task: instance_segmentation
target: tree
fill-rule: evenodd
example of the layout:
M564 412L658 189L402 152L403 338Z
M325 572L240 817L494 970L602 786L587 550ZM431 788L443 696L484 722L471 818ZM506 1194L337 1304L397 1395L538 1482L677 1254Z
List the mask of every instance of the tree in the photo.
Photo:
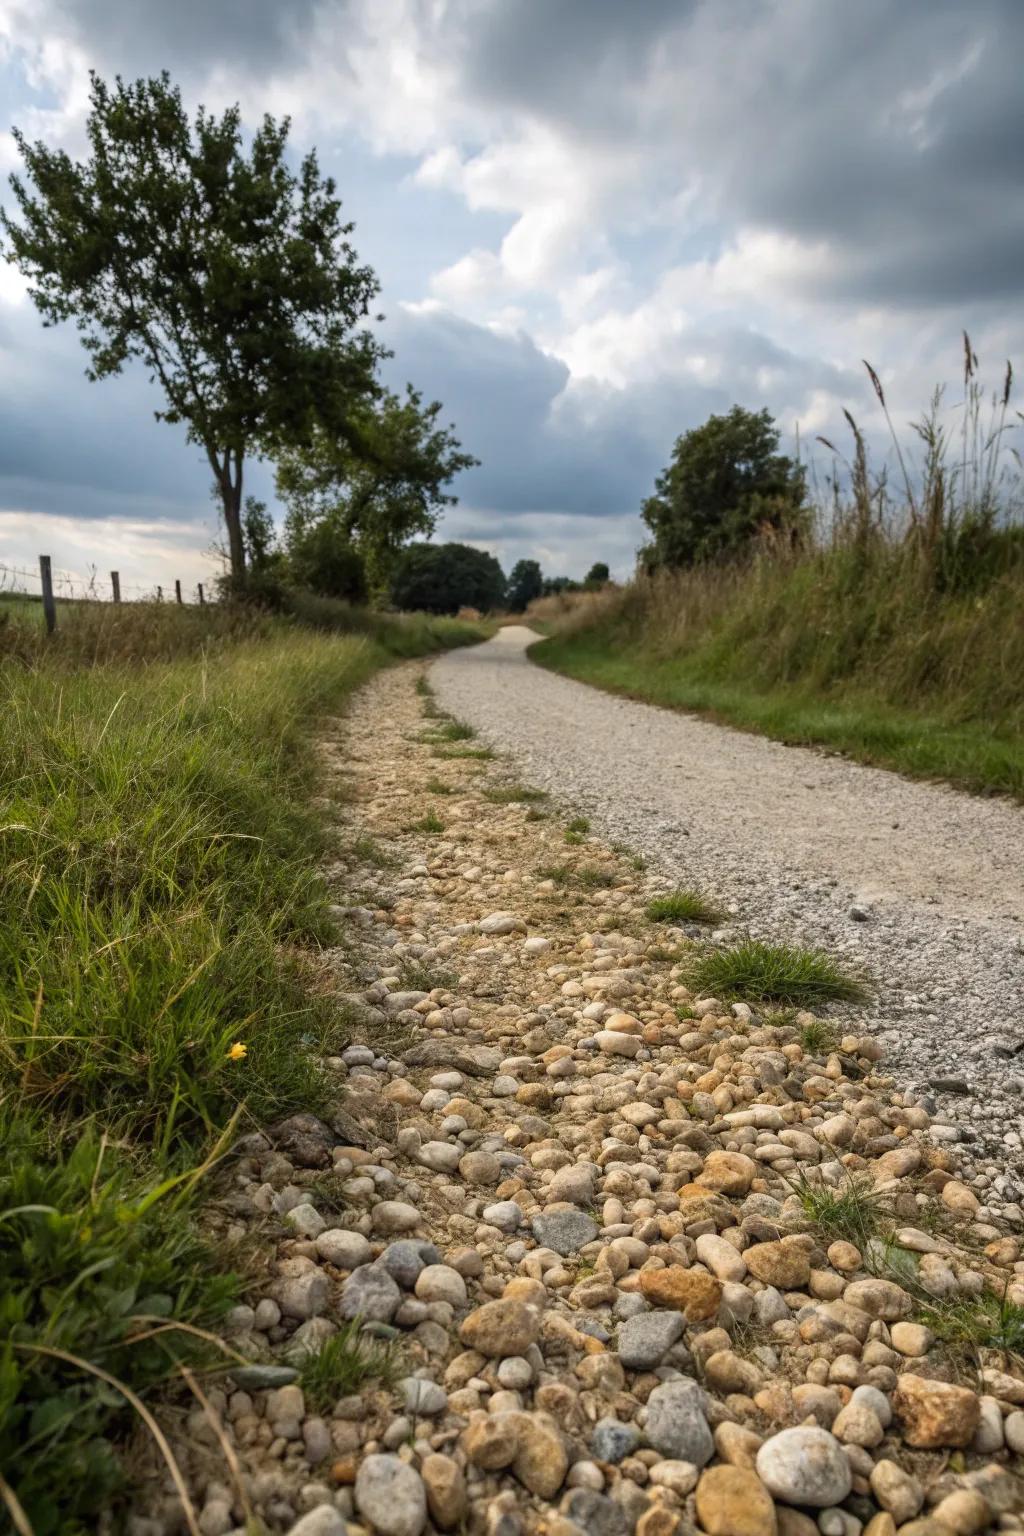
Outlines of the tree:
M237 105L218 118L200 108L192 124L167 73L126 86L119 77L113 90L92 74L88 159L80 162L14 132L32 186L10 178L21 218L2 217L9 257L32 282L31 294L46 323L75 319L90 359L89 378L117 375L130 359L141 359L161 386L167 403L157 418L186 425L188 439L202 446L211 467L224 515L233 580L244 584L243 473L247 456L306 439L321 422L333 436L345 436L354 407L379 393L374 371L384 349L360 326L379 287L371 268L358 265L331 178L322 178L314 152L294 172L287 162L288 121L265 117L244 151Z
M609 566L604 562L595 562L588 572L584 580L584 585L591 588L597 587L607 584L610 578Z
M330 514L297 529L290 529L287 551L289 573L294 583L324 596L336 598L355 603L365 602L367 597L367 572L363 556L341 520Z
M513 567L508 580L507 603L509 609L515 612L523 612L534 599L542 595L544 584L540 564L535 560L520 559Z
M780 434L767 409L754 413L735 405L726 416L712 416L705 424L678 437L670 464L657 478L654 495L644 502L641 514L654 539L640 554L648 568L685 566L738 553L759 534L773 531L796 537L805 524L805 475L801 466L777 452Z
M433 544L416 542L405 548L397 558L391 589L393 603L401 609L453 614L463 607L472 607L485 611L499 607L505 599L506 582L498 561L490 554L460 543Z
M385 390L377 402L365 404L352 414L343 435L318 428L307 442L285 450L278 459L277 490L288 509L287 525L289 541L296 546L315 547L311 532L320 524L330 525L332 545L347 537L376 585L384 587L396 552L411 536L433 533L440 510L458 499L444 489L455 475L479 462L462 450L453 428L438 427L437 419L443 407L438 401L424 407L421 395L409 385L403 399Z

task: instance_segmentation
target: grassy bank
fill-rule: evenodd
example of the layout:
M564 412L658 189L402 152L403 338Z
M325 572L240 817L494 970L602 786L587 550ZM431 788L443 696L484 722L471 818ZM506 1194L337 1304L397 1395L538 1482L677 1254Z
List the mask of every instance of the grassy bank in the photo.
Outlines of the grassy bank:
M737 568L706 568L645 579L541 618L554 631L531 650L533 660L591 684L665 706L694 712L791 743L823 746L917 777L944 779L975 791L1008 793L1024 801L1024 568L1013 563L978 590L939 592L918 580L899 546L880 546L866 569L846 546L834 545L788 559L763 558Z
M213 1347L189 1329L206 1329L230 1301L234 1284L207 1252L192 1215L198 1178L235 1131L323 1101L326 1090L316 1057L340 1026L331 1006L304 986L302 949L329 935L325 891L315 871L330 828L307 807L313 771L308 728L387 660L477 637L471 627L414 618L399 621L334 614L336 633L320 631L242 614L162 612L154 608L69 614L50 643L35 627L2 636L0 784L0 1224L0 1497L14 1529L19 1508L36 1536L94 1531L98 1514L115 1508L123 1471L112 1444L155 1386Z

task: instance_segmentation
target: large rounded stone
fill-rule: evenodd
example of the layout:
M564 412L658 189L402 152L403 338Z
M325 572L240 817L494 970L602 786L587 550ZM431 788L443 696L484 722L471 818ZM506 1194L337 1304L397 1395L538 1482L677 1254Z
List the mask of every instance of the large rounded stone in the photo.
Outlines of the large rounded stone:
M839 1504L849 1494L852 1482L850 1465L840 1443L826 1430L811 1426L798 1426L781 1432L765 1442L756 1456L756 1472L773 1497L786 1503L815 1508L824 1508Z
M737 1466L722 1465L707 1469L702 1475L696 1489L696 1508L701 1527L708 1536L775 1536L777 1526L774 1503L767 1489L754 1472Z
M560 1206L551 1206L533 1218L531 1225L534 1237L540 1245L549 1248L563 1256L569 1256L596 1238L599 1231L598 1223L587 1213L567 1203Z
M490 1358L524 1355L539 1336L539 1316L534 1308L514 1298L503 1298L486 1303L467 1315L460 1328L460 1340L468 1348L473 1349Z
M348 1319L358 1317L381 1322L390 1322L402 1301L402 1294L396 1282L387 1271L378 1265L363 1265L352 1272L344 1283L338 1307L339 1315Z
M643 1270L640 1274L640 1287L644 1296L656 1305L673 1308L683 1313L688 1322L704 1321L714 1317L718 1310L722 1295L722 1284L705 1271L673 1265L661 1270Z
M759 1170L754 1160L742 1153L717 1150L708 1154L701 1172L694 1181L705 1188L727 1195L746 1194Z
M810 1266L807 1251L801 1244L784 1241L770 1241L752 1245L745 1250L743 1255L750 1273L766 1284L775 1286L782 1290L792 1290L806 1285L810 1276Z
M663 1383L652 1391L647 1402L646 1436L652 1447L666 1457L688 1462L701 1468L710 1460L715 1448L706 1416L707 1397L695 1381L685 1379Z
M355 1483L355 1501L358 1511L380 1536L420 1536L427 1519L427 1501L423 1483L418 1473L395 1455L375 1454L363 1458Z
M899 1378L893 1397L893 1406L903 1428L903 1437L907 1444L916 1448L965 1448L972 1441L979 1425L981 1412L979 1397L972 1389L904 1373Z

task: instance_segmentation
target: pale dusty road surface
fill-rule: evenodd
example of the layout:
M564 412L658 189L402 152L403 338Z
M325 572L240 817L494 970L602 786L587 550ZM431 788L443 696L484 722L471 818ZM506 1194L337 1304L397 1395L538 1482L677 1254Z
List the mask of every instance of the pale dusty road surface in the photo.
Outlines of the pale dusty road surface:
M676 883L704 887L733 911L732 928L764 937L819 944L868 970L875 983L874 1026L884 1032L891 1062L970 1133L1018 1152L1024 1108L1024 809L1000 799L984 799L722 727L696 718L613 696L538 668L525 655L536 636L524 627L507 627L483 646L452 652L434 664L430 676L444 709L477 728L483 740L511 755L523 777L589 817L595 829L645 854L652 870ZM929 1080L961 1077L965 1091L938 1090Z

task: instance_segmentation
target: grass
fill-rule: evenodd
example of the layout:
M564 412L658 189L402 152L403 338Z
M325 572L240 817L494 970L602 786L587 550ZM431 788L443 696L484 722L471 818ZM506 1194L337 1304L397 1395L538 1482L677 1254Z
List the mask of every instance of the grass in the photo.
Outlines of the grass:
M441 724L433 727L424 734L423 739L432 742L459 742L473 739L476 734L475 729L465 723L454 720L443 719Z
M384 849L378 841L368 834L359 834L352 842L349 850L352 857L360 862L370 864L381 869L391 869L398 866L399 860Z
M652 899L645 909L646 915L651 921L676 924L686 922L714 925L722 922L724 915L700 891L681 889L664 896Z
M495 754L491 749L484 747L446 747L438 745L434 749L434 755L448 760L457 760L490 761L495 758Z
M454 787L437 778L433 777L427 780L426 788L429 793L437 795L451 795L454 791Z
M590 830L590 822L586 817L578 816L569 822L564 834L564 842L571 846L577 846L582 844Z
M866 996L864 982L844 972L825 952L746 939L738 945L704 952L691 963L688 985L706 995L753 1002L774 1002L797 1006L809 1006L834 1001L859 1001Z
M886 1213L884 1203L867 1180L850 1175L840 1187L813 1182L802 1175L790 1182L807 1219L828 1242L842 1239L853 1243L863 1254L869 1241L880 1233L883 1217Z
M526 785L518 784L487 787L483 792L484 798L493 803L498 804L532 803L543 801L547 798L546 792Z
M828 1020L814 1019L801 1027L798 1036L798 1043L805 1054L812 1055L826 1054L834 1049L838 1042L838 1032ZM765 1023L769 1022L766 1016Z
M434 835L444 832L444 824L440 817L432 809L422 817L409 825L408 831Z
M393 1386L400 1369L395 1350L382 1342L368 1337L361 1332L362 1320L357 1318L344 1324L317 1349L306 1354L300 1363L298 1383L304 1394L307 1409L316 1414L327 1414L339 1399L358 1391L368 1380L376 1380L384 1386Z
M422 991L428 993L436 989L451 990L458 986L458 973L440 968L434 968L412 959L403 959L398 969L403 988L412 991Z
M37 1536L81 1536L120 1514L124 1469L117 1448L132 1425L125 1394L95 1376L101 1369L153 1402L185 1358L204 1362L216 1347L186 1330L213 1324L235 1288L199 1236L195 1215L199 1176L236 1133L290 1112L327 1104L333 1089L317 1058L338 1048L349 1032L346 1015L307 983L303 947L337 939L318 865L331 851L332 826L307 804L318 767L308 737L310 724L339 710L356 686L393 655L434 649L439 632L431 623L386 625L376 615L360 633L318 632L297 623L214 610L206 616L140 607L97 612L62 608L56 638L0 635L6 656L0 686L0 1063L0 1463Z
M919 1319L943 1342L969 1348L974 1351L992 1350L1020 1361L1024 1359L1024 1307L1009 1300L1005 1294L1001 1296L986 1293L979 1297L961 1297L940 1305L925 1306L919 1313Z
M549 880L560 886L577 886L584 889L593 889L608 888L614 884L615 878L613 872L593 866L574 867L565 865L550 865L538 869L537 878L542 881Z

